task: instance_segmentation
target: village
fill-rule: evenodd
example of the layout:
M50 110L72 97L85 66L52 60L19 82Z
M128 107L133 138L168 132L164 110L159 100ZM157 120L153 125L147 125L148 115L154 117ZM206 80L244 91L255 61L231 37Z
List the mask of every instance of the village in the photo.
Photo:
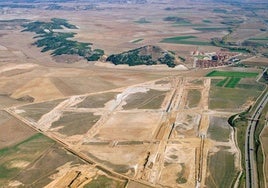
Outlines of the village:
M222 66L231 65L240 61L240 59L236 58L239 54L240 53L235 52L231 52L223 50L221 50L217 52L201 52L197 50L196 50L192 52L192 56L194 57L194 67L197 68L204 68L217 67Z

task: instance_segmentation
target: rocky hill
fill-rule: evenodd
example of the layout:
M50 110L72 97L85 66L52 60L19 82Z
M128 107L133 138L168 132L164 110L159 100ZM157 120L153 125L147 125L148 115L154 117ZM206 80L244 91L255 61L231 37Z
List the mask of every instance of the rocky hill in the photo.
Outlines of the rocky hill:
M111 62L116 65L121 64L126 64L130 66L141 65L150 65L165 64L170 67L175 67L177 63L177 61L175 57L171 52L164 50L161 48L157 46L147 45L149 46L145 46L132 50L118 54L114 54L109 56L106 60L107 61Z

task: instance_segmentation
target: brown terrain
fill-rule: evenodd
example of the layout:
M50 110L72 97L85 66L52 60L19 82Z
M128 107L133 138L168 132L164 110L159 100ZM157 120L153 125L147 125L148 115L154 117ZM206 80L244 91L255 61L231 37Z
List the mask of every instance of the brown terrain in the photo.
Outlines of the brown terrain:
M140 187L203 187L220 186L220 179L235 183L241 170L241 155L237 146L234 129L230 128L227 121L230 116L248 108L252 104L260 90L245 95L236 107L213 106L222 96L214 94L218 88L215 83L223 78L204 77L212 70L194 66L193 51L212 52L220 51L219 47L209 45L162 43L162 39L170 37L195 35L197 41L206 42L215 37L222 37L229 33L225 29L207 32L195 29L197 27L208 27L203 25L206 19L212 22L214 27L227 27L221 23L223 16L213 11L208 14L205 8L213 8L215 4L183 2L177 6L181 9L170 11L164 9L172 5L169 0L164 4L155 1L149 6L138 4L118 4L100 3L97 9L89 10L48 10L44 8L27 9L23 8L0 9L1 20L24 19L46 21L56 17L63 18L80 28L74 31L78 34L71 40L93 43L93 47L103 49L106 56L147 45L156 45L173 52L184 59L174 68L169 68L165 65L130 67L126 65L115 66L108 62L100 61L89 62L80 57L69 55L54 57L48 52L42 53L40 49L33 45L35 34L28 32L21 32L22 27L16 23L0 27L0 182L0 187L93 187L97 185L105 187L125 187L129 188ZM213 165L218 164L221 152L227 156L236 176L229 179L219 176L214 176ZM260 31L251 28L264 24L258 22L245 24L234 32L231 39L235 41L244 39L254 34L259 35ZM162 20L167 16L185 16L192 23L184 26ZM243 68L224 68L227 64L220 64L220 70L232 71L243 70ZM267 66L267 58L258 58L259 65ZM255 57L249 58L244 59L246 65L252 65ZM74 2L58 3L67 7L75 6ZM263 133L263 143L267 138L267 129ZM247 90L239 90L232 96L236 96ZM251 33L239 34L247 29L251 29ZM86 6L86 2L80 1L80 8ZM261 72L258 68L253 68L249 71ZM256 85L254 77L248 80ZM230 91L219 88L224 90L223 95ZM221 135L220 130L224 130L224 136ZM222 136L217 138L213 132ZM145 19L150 23L141 23ZM4 172L8 172L6 176L1 175ZM136 43L136 39L143 39ZM240 81L247 82L246 78Z

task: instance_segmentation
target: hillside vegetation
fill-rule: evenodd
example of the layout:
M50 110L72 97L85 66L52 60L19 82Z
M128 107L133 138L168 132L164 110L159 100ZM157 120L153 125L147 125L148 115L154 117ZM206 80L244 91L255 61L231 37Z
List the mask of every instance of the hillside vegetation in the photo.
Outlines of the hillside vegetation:
M114 54L108 57L106 61L109 61L116 65L121 64L126 64L130 66L141 65L148 65L165 64L170 67L174 67L176 66L176 62L175 58L173 54L165 50L164 50L157 46L153 46L150 45L142 47L136 49L125 52L118 54Z
M49 22L44 22L38 21L32 22L22 25L25 28L23 32L27 31L36 33L38 35L34 37L38 40L33 44L38 47L42 47L41 53L42 52L52 51L51 55L55 56L67 54L72 55L77 55L83 57L89 61L97 61L104 53L104 51L100 49L92 49L92 43L87 43L79 42L69 39L74 37L76 33L72 32L56 32L55 29L62 29L66 28L71 29L77 29L77 27L67 22L65 19L54 18Z

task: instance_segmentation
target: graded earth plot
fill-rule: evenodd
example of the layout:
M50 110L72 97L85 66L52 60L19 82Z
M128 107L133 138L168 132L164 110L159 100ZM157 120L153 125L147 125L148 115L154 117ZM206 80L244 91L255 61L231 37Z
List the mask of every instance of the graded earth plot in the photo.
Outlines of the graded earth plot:
M192 147L187 147L187 143L175 144L168 144L166 148L164 162L159 180L159 184L164 186L181 187L179 186L186 187L194 187L196 182L195 183L196 177L195 178L196 171L196 167L194 161L196 160L195 157L196 148L194 148L198 146L198 140L195 147L191 146Z
M170 136L170 138L182 138L188 138L197 137L199 133L198 131L201 118L201 114L197 113L183 112L179 113L178 112L176 119L174 126L174 127Z
M95 115L91 112L64 112L61 116L59 120L52 123L52 127L51 125L50 131L57 132L64 136L69 137L76 135L82 135L87 133L90 129L100 118L100 116L99 115Z
M37 103L24 106L14 108L14 112L27 119L28 121L33 122L38 122L39 119L44 115L49 112L53 109L60 103L64 100L63 99L61 100L55 100L41 103Z
M170 84L168 80L167 82L160 82L156 85L153 81L146 84L125 89L122 93L116 92L103 92L99 94L93 94L81 96L75 96L68 98L23 106L9 109L14 113L25 118L30 123L41 130L48 130L51 132L58 133L63 138L69 139L70 136L87 134L91 127L100 120L103 125L99 135L103 134L104 140L123 139L132 135L134 139L138 133L144 132L144 136L140 137L143 139L152 134L151 130L151 126L156 127L159 123L161 116L161 112L152 112L148 114L143 110L135 112L113 112L113 110L120 110L125 105L129 105L128 100L136 99L141 102L140 106L143 106L149 110L158 109L160 110L166 94L170 88ZM134 136L129 133L127 135L121 133L132 127ZM110 129L115 129L114 131L117 136L114 138L110 138ZM161 95L161 100L157 101L158 105L153 104L152 101L159 99ZM144 122L148 122L147 127L144 127ZM133 121L132 125L129 125L129 120ZM144 116L144 118L138 119L134 117L140 117ZM128 123L128 128L124 126ZM144 101L143 98L149 98ZM125 120L121 118L125 116ZM139 98L141 94L141 100ZM129 138L127 140L131 139L133 138Z
M126 103L123 107L124 110L137 109L160 109L163 102L166 96L167 91L162 91L151 89L145 93L136 93L131 95L126 99Z
M129 140L139 141L146 140L150 140L152 139L157 127L158 127L162 119L162 117L161 119L162 113L154 112L145 112L139 111L141 112L121 112L113 113L109 119L104 123L98 132L94 137L94 139L99 140L107 141L112 140L117 141L124 140L122 141Z
M85 158L109 172L120 174L125 177L131 177L138 181L150 183L150 185L182 187L193 187L197 182L203 185L211 185L218 178L213 176L213 164L219 160L226 160L236 176L239 170L237 151L232 138L233 134L227 124L226 112L222 114L226 117L212 117L208 107L211 78L179 77L165 78L111 91L68 97L62 100L45 102L22 106L17 108L11 108L10 112L17 116L21 116L35 105L40 106L44 105L45 109L31 125L52 136ZM233 182L235 176L228 176L224 174L220 176ZM25 118L27 123L27 116L36 115L31 109ZM157 101L157 105L147 105L152 101ZM190 100L195 101L193 106L188 104ZM220 115L222 112L214 112ZM220 123L219 127L214 123ZM22 109L27 110L22 113Z
M147 143L139 143L135 142L121 143L115 141L105 145L101 144L85 145L79 146L79 151L93 160L97 163L114 172L119 173L132 178L138 175L140 168L142 168L146 158L148 150L150 145Z
M106 104L107 103L112 100L114 100L119 93L120 92L106 92L108 93L104 93L92 95L87 96L84 100L76 105L77 108L104 108Z

